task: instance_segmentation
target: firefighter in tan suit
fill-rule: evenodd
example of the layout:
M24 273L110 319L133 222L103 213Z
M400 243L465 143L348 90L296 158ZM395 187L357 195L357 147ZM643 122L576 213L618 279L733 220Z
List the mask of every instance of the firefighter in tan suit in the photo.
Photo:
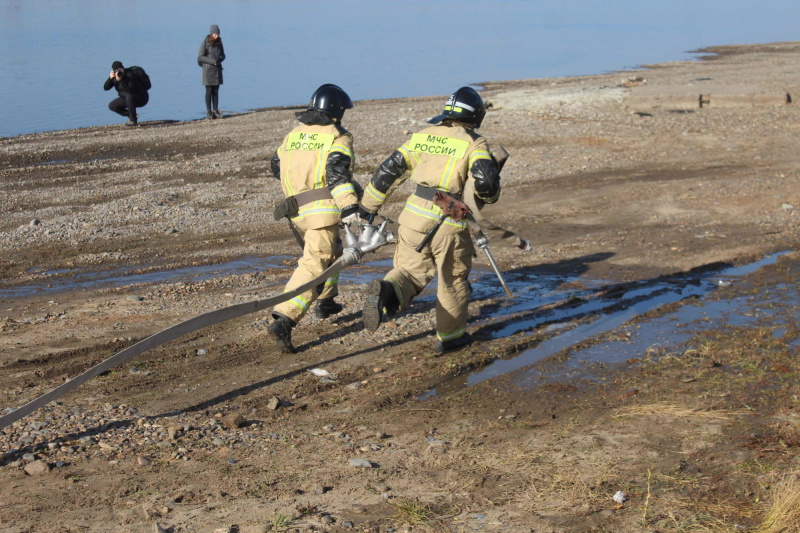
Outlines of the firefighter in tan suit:
M440 353L467 345L471 339L466 330L467 308L471 290L468 278L472 265L473 245L465 220L455 221L447 216L427 245L418 253L416 248L442 215L442 210L432 202L437 190L460 200L467 182L473 181L474 196L486 203L495 203L501 190L499 171L485 139L476 133L486 112L484 102L475 90L465 86L450 96L441 115L431 120L435 125L415 134L381 164L365 190L360 210L361 217L366 218L376 213L385 201L390 188L404 182L407 170L416 186L415 192L408 199L398 221L399 227L393 269L381 280L374 280L369 287L363 317L365 328L375 331L383 320L407 308L411 300L438 274L435 350Z
M286 136L271 160L272 173L280 180L287 201L278 208L303 233L304 247L303 255L285 288L286 292L317 278L341 253L339 223L358 222L358 200L352 180L352 170L355 164L352 135L340 125L345 111L353 107L350 97L338 86L325 83L313 94L308 110L295 114L301 123ZM291 353L295 351L291 341L291 329L304 317L313 302L317 299L316 317L324 318L341 311L342 307L332 299L338 294L338 275L324 283L324 288L317 287L275 307L272 313L274 320L267 329L282 351Z

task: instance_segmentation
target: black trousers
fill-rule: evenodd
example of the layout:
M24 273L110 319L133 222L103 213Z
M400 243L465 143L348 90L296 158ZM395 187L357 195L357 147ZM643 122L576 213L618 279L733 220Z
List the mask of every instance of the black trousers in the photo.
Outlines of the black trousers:
M122 116L127 116L131 121L136 122L137 120L136 109L139 107L143 107L149 102L149 96L146 92L145 94L128 94L123 97L121 96L109 102L108 106L110 110Z
M213 107L213 110L218 110L219 86L205 86L206 91L205 94L205 101L207 112L211 112Z

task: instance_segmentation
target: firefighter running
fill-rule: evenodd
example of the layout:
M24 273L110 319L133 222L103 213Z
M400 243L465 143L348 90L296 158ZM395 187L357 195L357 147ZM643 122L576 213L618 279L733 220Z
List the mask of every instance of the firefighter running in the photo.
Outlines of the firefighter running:
M474 195L484 203L497 202L500 191L499 171L485 139L473 130L479 127L486 112L484 102L478 93L469 87L462 87L448 98L442 114L429 121L435 124L412 136L410 140L389 156L378 168L365 191L359 214L364 218L376 213L387 199L387 193L410 177L417 189L408 199L398 221L399 227L393 269L381 280L374 280L369 286L363 316L364 326L370 330L376 330L382 322L408 307L412 299L438 274L435 351L441 353L462 347L472 342L466 330L467 308L471 290L468 277L471 270L474 247L465 221L443 216L443 212L433 201L438 190L460 201L466 184L473 180ZM441 225L428 243L417 252L416 248L441 218Z
M286 201L276 209L275 218L287 217L303 234L303 255L285 288L286 292L318 277L341 253L341 241L339 235L339 222L350 223L358 221L358 199L351 173L355 165L352 135L340 125L345 111L353 107L351 99L339 86L326 84L319 87L312 96L308 109L296 114L300 124L286 136L271 160L272 172L281 182ZM292 330L308 311L312 303L317 302L316 317L323 318L339 313L343 307L333 299L338 295L338 274L319 286L276 306L272 312L273 321L267 330L284 353L295 353L291 338Z

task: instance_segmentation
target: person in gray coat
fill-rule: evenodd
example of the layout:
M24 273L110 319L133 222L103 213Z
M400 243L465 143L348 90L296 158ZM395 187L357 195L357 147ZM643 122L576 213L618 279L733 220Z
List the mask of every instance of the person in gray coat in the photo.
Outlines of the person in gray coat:
M202 67L202 82L206 89L205 95L206 113L206 118L212 119L224 117L218 108L219 91L219 87L223 82L223 70L222 63L225 59L224 49L220 35L220 31L218 25L211 25L208 36L202 40L198 54L198 65Z

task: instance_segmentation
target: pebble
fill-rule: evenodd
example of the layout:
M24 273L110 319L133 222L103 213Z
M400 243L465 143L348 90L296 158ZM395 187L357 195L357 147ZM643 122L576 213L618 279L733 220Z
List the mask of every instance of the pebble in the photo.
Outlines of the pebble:
M37 460L25 465L24 470L28 475L32 476L36 476L43 475L49 472L50 466L45 462L41 460Z
M365 459L356 458L352 458L347 461L351 465L358 468L373 468L373 464Z
M239 413L230 413L224 416L223 416L221 421L224 426L229 429L237 429L243 426L246 422L244 416Z

